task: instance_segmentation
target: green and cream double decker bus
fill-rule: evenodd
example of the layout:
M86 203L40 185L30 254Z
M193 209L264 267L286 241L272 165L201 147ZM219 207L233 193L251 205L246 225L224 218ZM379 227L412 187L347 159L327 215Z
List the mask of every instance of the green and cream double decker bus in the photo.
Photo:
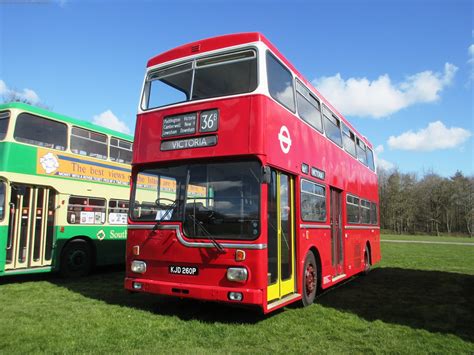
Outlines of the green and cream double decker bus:
M58 270L66 276L81 276L87 274L93 266L120 263L124 260L128 208L130 165L132 157L132 137L118 132L21 103L0 104L0 275L54 271Z

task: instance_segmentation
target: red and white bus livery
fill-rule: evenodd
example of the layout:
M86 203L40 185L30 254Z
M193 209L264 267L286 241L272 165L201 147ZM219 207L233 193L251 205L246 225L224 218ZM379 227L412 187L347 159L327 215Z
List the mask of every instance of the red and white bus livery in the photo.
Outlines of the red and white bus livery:
M266 313L298 300L307 306L314 301L317 290L325 289L358 273L367 272L371 265L380 260L380 231L378 217L378 188L371 143L360 134L314 89L261 33L242 33L211 38L181 46L154 57L148 62L137 119L133 154L131 199L128 232L125 288L130 291L256 306Z

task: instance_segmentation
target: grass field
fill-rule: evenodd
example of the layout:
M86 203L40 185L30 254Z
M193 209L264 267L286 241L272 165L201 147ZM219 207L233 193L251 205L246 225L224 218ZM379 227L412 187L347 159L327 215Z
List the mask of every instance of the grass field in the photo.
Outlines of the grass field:
M77 352L112 353L134 352L159 353L369 353L474 353L474 247L418 244L398 244L382 242L383 262L366 277L358 277L319 296L316 304L304 309L294 306L265 317L255 312L216 304L161 298L149 295L129 295L122 290L123 273L116 270L102 270L84 279L68 281L49 275L40 275L0 279L0 353L26 353L30 352L65 353Z

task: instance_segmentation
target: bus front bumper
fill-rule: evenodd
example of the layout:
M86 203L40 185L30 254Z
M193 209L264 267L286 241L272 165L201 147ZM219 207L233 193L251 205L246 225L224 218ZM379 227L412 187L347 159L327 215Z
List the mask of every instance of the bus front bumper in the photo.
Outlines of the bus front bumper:
M171 296L183 298L190 298L209 301L224 302L236 304L263 306L263 291L258 289L238 288L231 288L201 285L168 282L137 278L130 278L126 277L124 285L126 289L133 292L139 292ZM243 299L239 301L230 299L230 293L241 293Z

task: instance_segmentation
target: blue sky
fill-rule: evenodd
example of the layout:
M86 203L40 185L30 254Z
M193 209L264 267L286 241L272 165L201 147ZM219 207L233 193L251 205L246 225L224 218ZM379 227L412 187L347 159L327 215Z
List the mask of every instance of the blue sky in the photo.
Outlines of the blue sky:
M0 2L0 94L18 93L63 114L104 124L112 128L133 131L140 89L147 60L156 54L188 42L212 36L236 32L259 31L269 38L306 78L312 82L377 148L379 164L389 168L395 166L404 172L424 173L431 170L448 177L459 169L470 175L474 174L473 161L473 140L474 31L472 1L451 0L347 1L133 1L88 1L8 0Z

